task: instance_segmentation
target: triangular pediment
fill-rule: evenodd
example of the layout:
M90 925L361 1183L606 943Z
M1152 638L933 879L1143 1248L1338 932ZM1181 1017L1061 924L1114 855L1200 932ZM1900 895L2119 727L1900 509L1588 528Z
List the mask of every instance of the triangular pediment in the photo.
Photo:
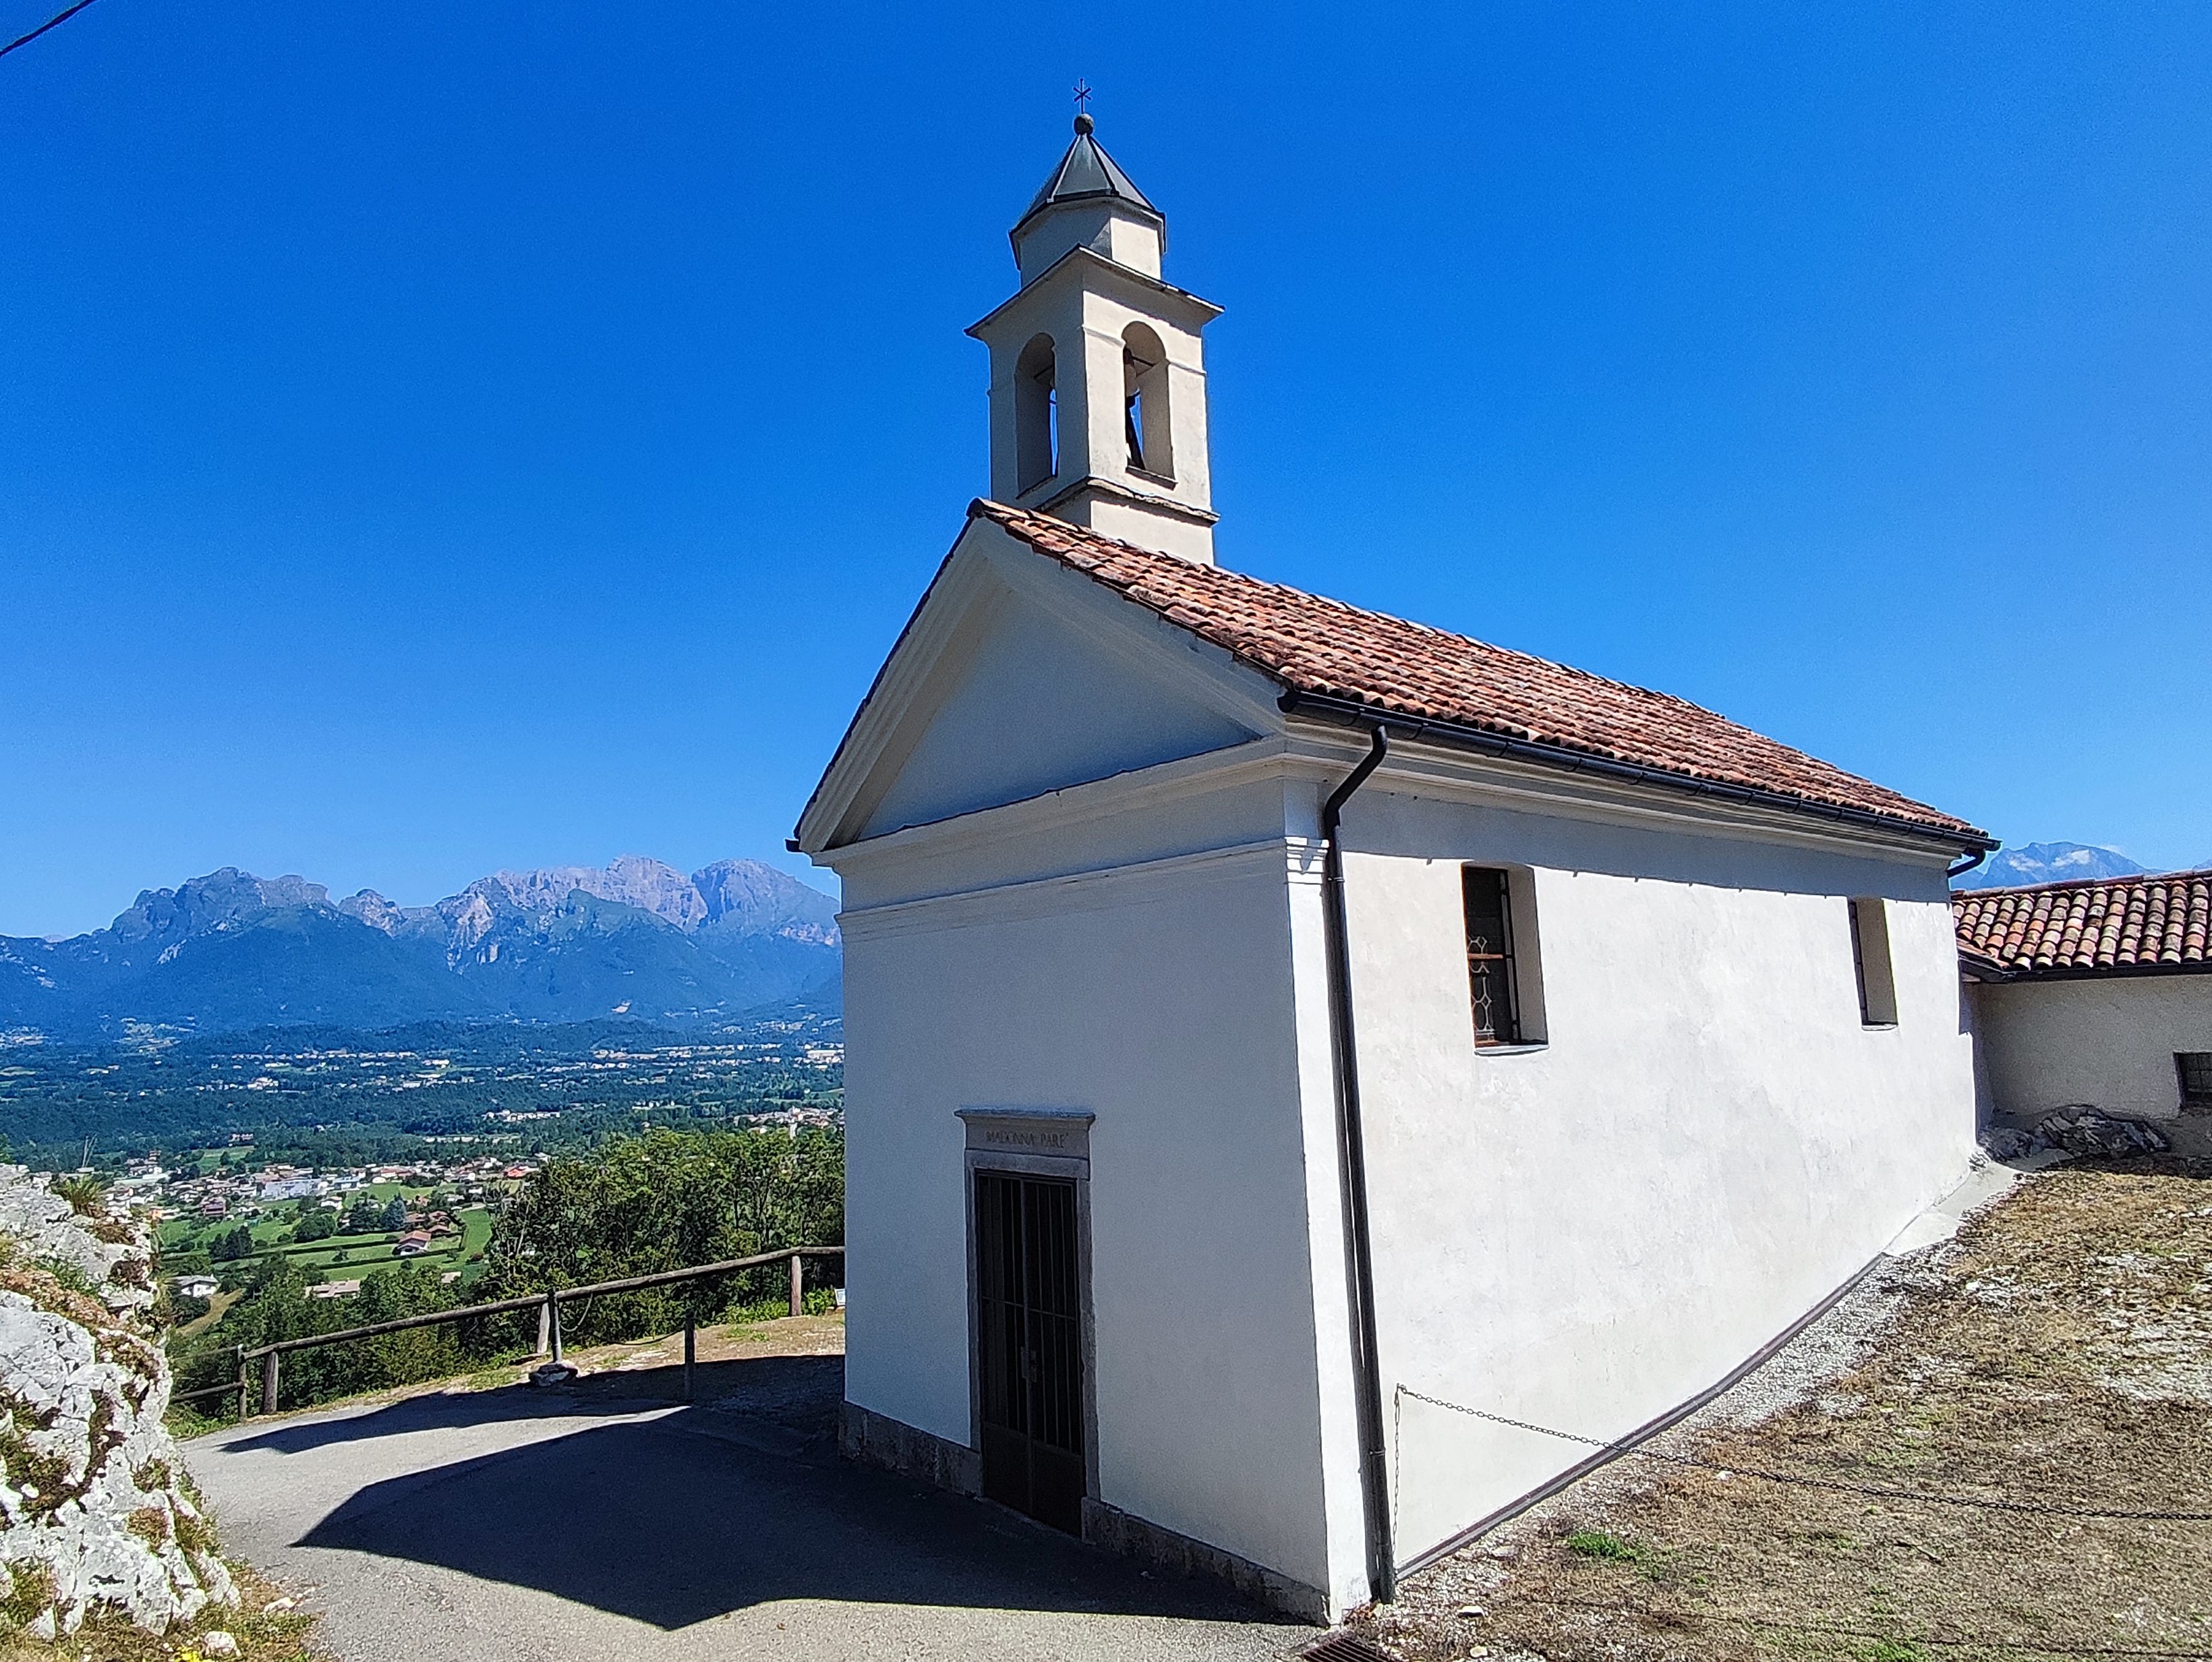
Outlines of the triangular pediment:
M1144 609L1035 551L986 521L971 521L884 667L800 823L798 844L814 853L1240 744L1280 726L1272 682Z

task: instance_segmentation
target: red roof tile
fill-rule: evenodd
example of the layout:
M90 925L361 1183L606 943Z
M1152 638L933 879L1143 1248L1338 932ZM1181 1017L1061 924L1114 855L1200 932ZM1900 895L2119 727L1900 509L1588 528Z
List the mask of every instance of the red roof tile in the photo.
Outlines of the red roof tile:
M1378 712L1438 721L1700 781L1715 782L1962 836L1969 844L1988 840L1970 825L1760 735L1692 703L1425 626L1115 540L1050 517L979 499L969 514L994 522L1032 548L1224 649L1294 692L1356 703Z
M1959 949L1971 969L1979 959L2008 973L2094 973L2167 969L2212 969L2212 870L2065 882L2018 888L1965 891L1954 894L1953 905Z

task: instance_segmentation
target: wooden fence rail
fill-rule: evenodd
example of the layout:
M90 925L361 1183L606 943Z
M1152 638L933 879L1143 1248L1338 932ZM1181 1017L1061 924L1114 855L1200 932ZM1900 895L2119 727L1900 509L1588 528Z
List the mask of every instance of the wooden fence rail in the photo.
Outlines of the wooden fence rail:
M803 1312L803 1262L809 1258L842 1258L846 1249L840 1245L797 1247L672 1270L574 1287L284 1340L239 1351L236 1382L173 1395L173 1403L237 1394L240 1420L250 1417L251 1361L261 1361L261 1413L276 1411L280 1377L280 1357L286 1353L476 1318L537 1309L539 1314L537 1354L562 1362L560 1305L599 1294L622 1293L700 1280L784 1261L790 1264L789 1310L793 1317ZM684 1330L684 1399L690 1399L696 1349L696 1320L687 1311Z

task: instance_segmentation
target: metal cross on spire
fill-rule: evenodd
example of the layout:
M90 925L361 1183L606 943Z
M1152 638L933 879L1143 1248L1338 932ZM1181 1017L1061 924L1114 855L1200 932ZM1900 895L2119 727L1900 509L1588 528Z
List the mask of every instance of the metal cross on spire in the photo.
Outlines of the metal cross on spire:
M1088 113L1088 104L1093 94L1085 80L1079 78L1073 87L1073 94L1079 113Z

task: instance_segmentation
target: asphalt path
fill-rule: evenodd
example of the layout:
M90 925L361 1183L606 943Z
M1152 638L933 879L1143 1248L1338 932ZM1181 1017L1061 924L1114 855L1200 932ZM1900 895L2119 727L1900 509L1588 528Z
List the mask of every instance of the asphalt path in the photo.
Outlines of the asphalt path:
M540 1659L848 1659L899 1662L1001 1658L1044 1662L1182 1662L1183 1659L1281 1659L1317 1639L1316 1629L1285 1623L1214 1585L1102 1553L989 1504L948 1495L840 1459L831 1434L842 1356L763 1356L702 1366L696 1405L672 1404L674 1373L611 1374L550 1391L517 1386L413 1397L381 1405L246 1422L188 1444L189 1466L214 1509L228 1549L290 1590L309 1587L325 1642L342 1662L534 1662Z

